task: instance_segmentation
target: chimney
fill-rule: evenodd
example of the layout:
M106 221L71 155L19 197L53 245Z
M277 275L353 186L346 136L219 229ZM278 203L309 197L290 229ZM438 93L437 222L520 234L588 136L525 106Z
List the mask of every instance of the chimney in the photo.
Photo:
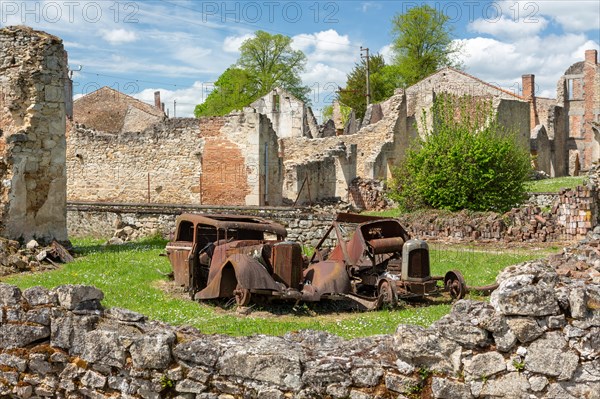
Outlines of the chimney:
M162 110L160 94L160 91L155 91L154 94L154 99L155 107L160 110Z
M535 75L531 74L522 75L522 95L530 104L530 129L534 129L539 122L537 111L536 101L535 94Z
M535 99L535 75L531 74L527 74L529 75L522 75L522 96L526 99L530 101Z
M592 65L596 65L597 63L597 50L586 50L585 53L585 62L587 63L591 63Z

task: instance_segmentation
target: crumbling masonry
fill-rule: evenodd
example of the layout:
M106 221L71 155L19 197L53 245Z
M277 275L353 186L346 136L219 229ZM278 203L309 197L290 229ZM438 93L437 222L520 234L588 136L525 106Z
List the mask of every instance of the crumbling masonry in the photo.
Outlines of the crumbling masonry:
M67 71L67 55L59 38L24 27L8 27L0 30L0 235L14 239L48 241L54 239L61 241L67 239L66 220L66 187L65 92L69 86Z

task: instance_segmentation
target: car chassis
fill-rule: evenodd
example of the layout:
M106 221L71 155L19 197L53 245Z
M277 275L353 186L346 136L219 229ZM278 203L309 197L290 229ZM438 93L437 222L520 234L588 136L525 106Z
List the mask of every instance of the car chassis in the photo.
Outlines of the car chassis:
M183 214L178 217L175 240L167 244L166 251L172 265L175 282L187 289L194 300L202 300L233 297L238 305L246 306L255 298L275 298L298 301L319 301L323 299L351 299L369 309L379 308L383 304L394 305L400 300L448 292L454 298L462 298L469 290L461 273L455 269L442 276L430 276L428 245L425 241L411 238L397 219L339 213L319 242L310 260L303 256L301 246L297 243L285 241L287 231L282 225L259 218L235 215L215 215ZM328 238L336 238L337 245L330 251L323 246ZM357 226L350 240L345 239L346 225ZM474 287L479 290L489 290L495 287Z

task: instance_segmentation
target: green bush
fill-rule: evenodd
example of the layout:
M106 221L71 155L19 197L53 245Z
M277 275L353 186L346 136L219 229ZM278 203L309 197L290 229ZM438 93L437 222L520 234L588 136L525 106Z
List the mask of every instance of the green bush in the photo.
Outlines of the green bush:
M464 209L479 211L504 211L520 203L525 195L525 183L531 170L529 153L525 142L520 144L517 135L499 124L494 114L491 102L478 100L471 97L455 97L448 95L443 95L436 98L432 110L433 128L428 132L421 132L419 136L427 139L417 139L408 151L404 162L394 171L389 196L405 210L412 210L425 207L454 211ZM423 115L423 126L427 125Z

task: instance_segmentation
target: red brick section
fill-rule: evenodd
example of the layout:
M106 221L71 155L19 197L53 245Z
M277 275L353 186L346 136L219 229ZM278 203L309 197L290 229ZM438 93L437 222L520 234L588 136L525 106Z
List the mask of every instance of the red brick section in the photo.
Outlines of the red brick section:
M220 117L216 116L214 117L205 117L199 118L199 137L216 137L221 135L220 129L224 126L225 122L225 117Z
M215 137L206 138L202 159L201 192L201 200L203 205L245 205L246 195L250 193L247 181L247 174L245 166L245 159L239 147L234 143L229 140Z
M584 109L583 126L586 148L584 159L584 168L587 169L591 166L593 153L591 145L594 141L594 133L592 127L592 123L594 120L594 110L599 104L594 104L596 96L596 90L600 90L595 84L595 77L598 72L597 57L597 50L585 50L585 61L583 69L583 89Z
M247 182L247 173L245 169L245 159L239 147L233 142L222 137L221 130L226 121L226 117L201 117L199 121L199 137L206 138L202 158L202 173L200 181L201 204L206 205L245 205L245 197L250 191Z
M530 102L530 129L532 129L539 124L539 120L537 112L536 100L535 91L535 75L531 74L522 75L522 94L525 99Z

